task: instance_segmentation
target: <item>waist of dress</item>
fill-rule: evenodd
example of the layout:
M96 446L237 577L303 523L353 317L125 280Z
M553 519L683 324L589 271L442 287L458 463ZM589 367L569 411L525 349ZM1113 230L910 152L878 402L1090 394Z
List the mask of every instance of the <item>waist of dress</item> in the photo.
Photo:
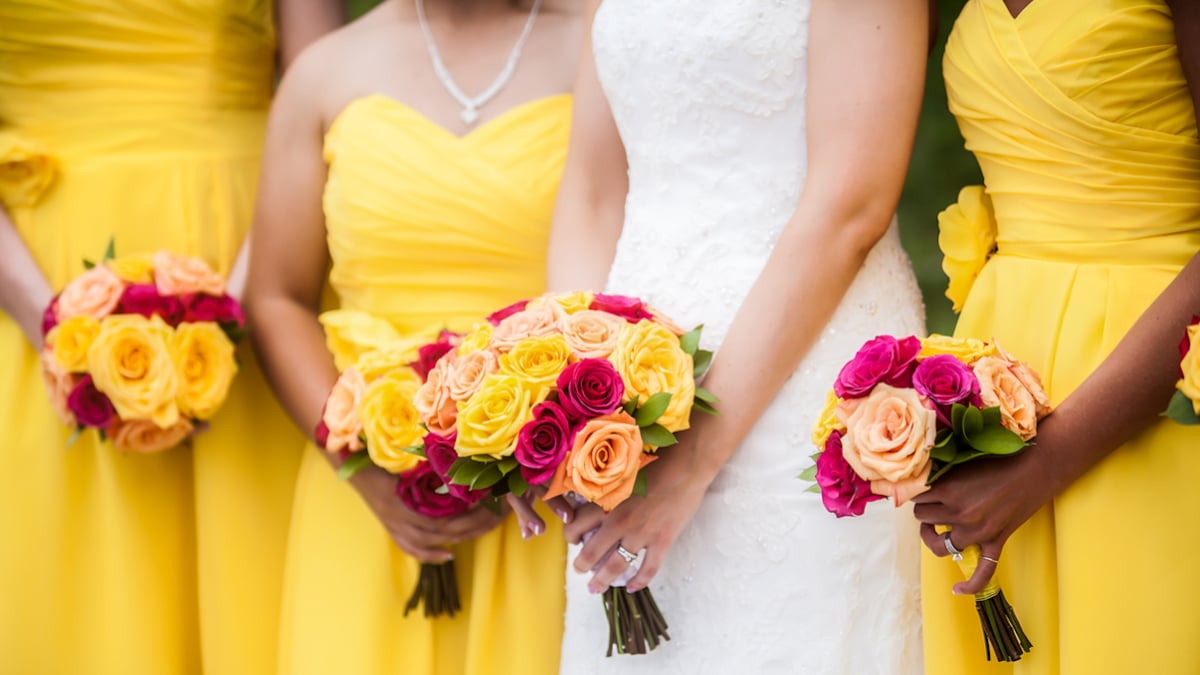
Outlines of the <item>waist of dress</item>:
M1173 234L1150 236L1143 238L1106 241L1007 241L1002 239L998 242L996 256L1004 258L1024 259L1080 265L1182 267L1200 250L1200 229Z

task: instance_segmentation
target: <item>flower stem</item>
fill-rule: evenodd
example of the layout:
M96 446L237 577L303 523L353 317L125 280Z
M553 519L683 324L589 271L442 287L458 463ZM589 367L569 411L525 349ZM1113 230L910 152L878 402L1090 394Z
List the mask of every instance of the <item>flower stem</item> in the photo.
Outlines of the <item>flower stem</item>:
M607 656L611 657L614 651L619 654L644 654L656 648L664 640L670 640L667 630L668 626L648 588L630 594L622 587L609 587L604 593L602 598L609 627Z
M421 563L417 585L405 605L404 615L423 604L425 618L431 618L446 615L453 618L456 612L462 610L456 580L454 561L452 560L444 563Z

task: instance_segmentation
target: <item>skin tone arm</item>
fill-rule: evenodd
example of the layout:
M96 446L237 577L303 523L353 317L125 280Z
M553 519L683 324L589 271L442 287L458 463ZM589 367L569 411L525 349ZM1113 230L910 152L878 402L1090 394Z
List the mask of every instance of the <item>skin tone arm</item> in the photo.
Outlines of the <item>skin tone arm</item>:
M952 525L952 542L958 548L979 543L984 556L999 560L1005 541L1031 516L1122 445L1159 420L1178 381L1178 342L1191 317L1200 311L1200 255L1196 255L1148 309L1098 369L1040 425L1036 445L1007 462L973 462L954 471L916 499L915 515L922 521L922 540L938 556L948 555L942 537L933 530L935 523ZM1174 13L1179 54L1198 110L1200 101L1200 4L1186 0L1167 0ZM996 571L996 564L982 559L973 578L954 586L954 593L973 594L983 589ZM1101 417L1092 413L1100 408L1109 412ZM1054 462L1042 460L1053 455Z
M632 592L645 587L655 575L672 543L695 512L707 488L816 340L869 253L890 225L905 176L920 107L927 47L928 3L924 0L815 0L811 16L808 126L809 172L800 201L756 283L742 305L705 383L722 400L720 416L695 418L693 430L680 436L681 442L647 470L648 497L633 497L606 516L593 506L581 509L567 529L571 540L599 526L576 560L576 571L597 569L589 588L598 593L625 570L625 560L608 554L619 542L631 550L647 549L646 561L628 587ZM555 234L575 242L575 251L590 251L567 258L560 248L552 258L553 288L598 287L611 260L583 266L599 250L612 251L614 213L599 206L614 203L615 196L567 194L562 203L581 202L592 206L581 213L556 213L556 225L571 229ZM622 165L604 160L575 163L567 171L589 170L587 177L569 176L564 186L612 189L621 183L600 173L618 171ZM581 107L599 98L594 77L581 83ZM785 315L782 307L802 307L804 311ZM780 330L762 331L760 325L782 325ZM820 270L820 274L796 274L796 270ZM590 51L582 60L592 63Z
M327 174L322 155L323 125L319 97L326 88L320 85L336 75L333 69L325 70L326 55L310 51L300 58L281 84L269 125L252 240L252 254L247 309L257 350L266 374L281 402L299 427L312 431L319 421L324 402L338 375L317 319L329 261L321 197ZM349 480L400 548L422 561L446 561L453 557L443 546L479 536L496 526L500 519L485 509L477 509L458 517L440 520L427 519L410 512L394 494L395 476L372 466ZM338 461L322 452L334 465Z
M53 290L37 265L6 211L0 205L0 278L0 311L13 318L19 325L32 346L40 350L43 342L41 331L42 314L53 296Z
M288 68L306 46L325 34L342 25L346 19L345 3L341 0L275 0L275 12L277 28L279 60L283 69Z

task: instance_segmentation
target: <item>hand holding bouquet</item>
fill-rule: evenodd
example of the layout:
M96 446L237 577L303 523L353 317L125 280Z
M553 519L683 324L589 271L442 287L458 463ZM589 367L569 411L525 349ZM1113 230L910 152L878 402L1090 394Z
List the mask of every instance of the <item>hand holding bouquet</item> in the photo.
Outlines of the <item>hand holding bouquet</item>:
M1177 423L1185 425L1200 425L1200 317L1194 317L1179 345L1181 362L1180 367L1180 379L1176 386L1177 389L1165 414Z
M42 356L43 372L54 407L61 417L78 431L92 427L122 450L154 453L174 446L189 436L197 425L212 418L225 400L237 368L233 349L244 331L245 320L238 302L226 293L224 280L199 259L174 255L169 252L113 258L111 245L101 264L85 263L87 270L64 288L45 311L43 322L45 346Z
M813 433L815 465L800 477L817 483L811 489L821 494L825 508L839 517L863 515L866 503L888 497L899 507L958 465L978 459L1003 457L1022 451L1036 435L1038 421L1052 410L1037 374L992 343L935 336L928 338L880 336L866 343L841 371ZM975 597L983 628L987 657L994 651L999 661L1016 661L1032 647L998 585L992 583ZM948 541L949 528L939 528L966 577L972 576L981 554L976 545L957 552Z
M693 408L713 412L714 397L695 385L711 361L711 354L698 349L700 329L687 333L636 298L580 292L547 296L515 304L493 314L436 363L416 397L416 405L431 434L425 438L425 452L431 461L450 462L447 472L452 489L486 490L494 499L509 493L521 496L532 486L548 487L545 498L563 495L610 510L634 494L645 493L641 469L656 459L658 450L676 444L675 433L687 429ZM623 587L608 588L603 597L610 624L608 653L643 653L668 638L667 626L648 589L629 594ZM617 549L631 561L635 554Z

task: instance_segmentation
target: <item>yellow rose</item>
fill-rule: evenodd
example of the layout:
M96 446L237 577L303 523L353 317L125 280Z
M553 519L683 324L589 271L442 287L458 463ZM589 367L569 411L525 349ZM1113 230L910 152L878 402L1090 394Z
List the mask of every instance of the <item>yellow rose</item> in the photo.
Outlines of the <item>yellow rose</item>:
M572 353L564 337L560 334L541 337L530 337L517 343L510 352L501 356L499 360L500 372L517 376L538 401L545 400L560 374L571 363Z
M1177 385L1177 389L1192 401L1195 413L1200 416L1200 325L1192 325L1187 328L1187 336L1190 347L1181 362L1182 378Z
M0 200L10 208L35 206L55 182L59 166L57 160L49 153L47 149L34 140L11 131L0 131Z
M83 372L87 370L88 350L101 331L101 323L89 315L78 315L64 321L51 330L46 339L47 344L52 346L55 361L59 369L66 372Z
M184 323L176 328L171 340L171 349L181 382L178 401L181 413L187 417L208 420L212 418L226 398L237 368L233 345L223 331L214 322Z
M957 312L961 310L976 279L995 249L997 237L997 227L991 201L983 186L968 186L960 191L958 201L939 214L939 246L944 254L943 269L949 280L946 296L953 302L953 309Z
M391 371L377 379L368 386L363 396L359 414L367 444L368 453L375 464L394 474L402 473L414 467L420 461L418 457L402 450L420 443L425 433L413 402L421 381L409 368L400 368Z
M848 429L842 439L843 457L857 474L870 482L873 493L892 497L897 507L928 488L925 484L932 467L931 452L936 439L936 412L924 404L920 395L913 389L899 389L879 383L866 398L843 401L837 405L837 417Z
M845 426L837 419L836 408L841 401L831 389L827 394L825 405L813 429L812 436L812 441L818 450L823 451L830 435L835 431L845 431Z
M513 454L520 429L532 418L532 409L537 402L531 393L516 376L502 373L495 373L485 377L479 391L467 401L460 403L457 421L457 449L460 456L490 455L499 458Z
M406 368L412 363L417 360L419 347L428 341L423 338L400 338L360 355L354 366L368 383L397 368Z
M576 291L574 292L564 293L549 295L549 299L559 304L565 311L569 315L589 309L594 298L593 293L586 291Z
M318 318L325 331L327 347L334 357L336 366L340 372L352 367L363 354L393 343L401 337L395 328L387 321L364 312L351 310L335 310L322 313Z
M456 350L456 354L463 355L472 352L487 349L490 344L493 333L493 327L487 323L476 324L471 331L465 335Z
M181 384L170 348L173 330L158 317L147 318L139 315L113 315L102 322L100 332L88 350L88 371L93 377L96 388L110 398L117 413L123 420L149 419L163 429L174 426L180 417L177 401Z
M193 425L188 419L180 418L173 424L163 429L149 421L138 419L127 421L117 421L107 430L107 434L117 449L142 453L151 453L169 449L177 445L187 438L193 432Z
M670 403L658 423L673 432L687 429L695 392L692 357L683 351L679 343L679 338L668 329L653 321L643 320L635 324L627 324L622 330L615 349L609 358L622 377L625 387L624 401L637 400L639 405L653 395L662 392L672 393Z
M131 284L149 284L154 283L154 262L152 254L138 254L116 258L105 263L123 282Z
M949 355L955 357L969 366L985 356L994 356L997 352L996 346L992 343L972 338L958 338L937 334L935 334L921 340L921 350L918 356L918 361L936 355Z

